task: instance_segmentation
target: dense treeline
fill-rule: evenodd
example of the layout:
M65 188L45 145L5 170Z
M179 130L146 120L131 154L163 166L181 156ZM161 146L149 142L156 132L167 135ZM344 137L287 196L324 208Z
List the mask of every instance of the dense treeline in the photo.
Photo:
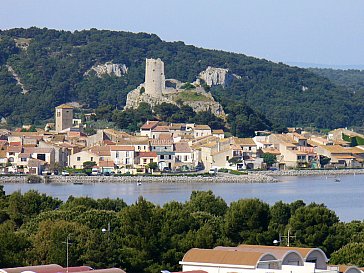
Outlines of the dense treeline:
M179 270L178 264L186 251L193 247L212 248L219 245L234 246L242 243L271 245L274 239L290 230L297 236L293 243L297 246L312 247L319 247L331 255L331 263L348 263L364 266L363 258L356 253L364 253L364 222L357 221L341 223L335 213L323 205L314 203L307 205L300 200L289 204L280 201L271 206L257 199L242 199L227 205L225 201L211 192L192 192L190 199L183 203L172 201L160 207L140 197L136 203L128 205L121 199L93 199L85 197L80 198L70 197L66 202L32 191L22 194L17 191L7 196L0 185L0 268L30 264L44 264L51 263L66 264L66 238L70 239L69 257L71 266L86 264L96 268L101 268L114 266L124 268L128 273L147 272L159 272L164 269L171 270Z
M53 117L53 107L65 102L77 101L90 108L96 108L102 105L112 105L113 109L125 106L126 94L144 81L145 58L160 58L165 62L166 78L175 78L182 81L192 82L200 72L210 66L227 68L242 78L233 80L227 88L212 88L211 92L220 100L227 97L232 101L243 104L261 115L268 117L270 123L286 126L315 126L321 128L329 128L362 124L364 107L354 94L343 87L338 87L326 78L317 75L307 70L232 53L198 48L179 42L164 42L154 34L120 32L94 29L72 32L33 28L26 29L12 29L0 32L0 116L5 116L10 124L38 123ZM122 77L108 76L99 79L95 75L83 76L93 65L102 64L108 61L124 64L129 68L127 74ZM256 128L255 123L266 123L265 118L244 117L242 121L232 121L232 127L239 128L241 123ZM9 65L16 71L25 87L30 92L25 95L21 94L21 89L5 65ZM29 47L25 50L15 46L14 38L28 39Z

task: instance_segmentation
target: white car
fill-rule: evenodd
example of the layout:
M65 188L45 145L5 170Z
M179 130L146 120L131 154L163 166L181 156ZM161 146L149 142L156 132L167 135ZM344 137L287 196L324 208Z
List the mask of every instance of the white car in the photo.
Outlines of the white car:
M67 171L62 171L61 175L64 176L69 176L69 172Z

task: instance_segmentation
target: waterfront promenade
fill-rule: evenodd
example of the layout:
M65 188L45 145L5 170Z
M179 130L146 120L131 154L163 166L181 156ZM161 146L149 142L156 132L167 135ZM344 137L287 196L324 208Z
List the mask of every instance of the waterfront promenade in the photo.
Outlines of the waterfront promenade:
M286 176L334 176L349 175L364 174L364 169L342 169L338 170L299 170L277 171L252 171L247 174L238 175L219 173L215 176L202 176L174 175L150 176L56 176L52 175L46 177L42 176L42 182L51 183L120 183L132 183L136 182L145 183L223 183L274 183L280 181L279 177ZM27 183L27 176L0 176L0 183Z

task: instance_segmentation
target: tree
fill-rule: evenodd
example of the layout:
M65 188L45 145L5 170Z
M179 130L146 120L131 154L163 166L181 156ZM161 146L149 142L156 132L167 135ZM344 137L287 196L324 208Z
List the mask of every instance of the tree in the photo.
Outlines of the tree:
M268 168L270 167L277 162L276 156L272 154L268 153L264 153L263 156L263 162L266 163Z
M225 215L224 222L224 234L235 244L244 243L257 244L257 235L265 231L267 231L269 222L269 205L263 202L258 199L242 199L236 202L232 202Z
M92 234L89 228L79 223L71 222L67 222L63 220L55 221L47 220L39 224L39 228L36 234L34 234L29 238L31 239L33 248L29 252L29 259L34 264L50 264L54 263L66 266L67 255L66 254L66 242L68 237L70 243L72 243L69 247L69 266L82 265L82 255L85 251L86 242L91 239Z
M156 171L158 168L158 163L156 162L151 162L147 164L146 167L148 169L152 169L150 170Z
M30 247L29 241L27 239L22 233L16 232L16 228L13 222L7 220L7 222L0 224L0 268L14 267L19 266L25 264L26 258L26 249Z
M331 254L330 261L333 264L348 264L355 265L359 267L363 267L364 265L364 255L363 257L364 249L364 242L354 242L346 245L341 248L337 251Z
M334 225L339 222L339 220L334 211L328 209L325 205L321 204L311 203L310 205L303 207L298 208L295 212L290 219L289 224L290 228L297 236L295 241L297 245L300 245L306 247L319 247L326 250L325 244L324 244L329 235L334 234Z
M92 161L86 161L84 162L83 163L83 171L88 174L91 174L92 170L92 168L96 166L97 165L96 162Z
M219 216L223 216L226 212L228 208L228 207L225 201L220 197L216 197L211 190L205 192L201 191L192 191L190 198L190 199L186 204L186 208L190 210L190 211L201 212L206 212L212 214L210 215Z

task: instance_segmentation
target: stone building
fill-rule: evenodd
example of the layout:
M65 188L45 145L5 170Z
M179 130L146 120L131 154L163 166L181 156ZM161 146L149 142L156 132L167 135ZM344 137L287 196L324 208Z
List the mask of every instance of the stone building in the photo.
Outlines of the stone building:
M161 97L165 90L165 83L164 64L162 60L158 58L159 59L146 59L145 83L145 93L148 94L153 97Z
M56 107L55 110L55 118L56 128L56 132L60 132L61 131L72 127L73 125L73 107L69 105L65 104L63 104L61 105Z

